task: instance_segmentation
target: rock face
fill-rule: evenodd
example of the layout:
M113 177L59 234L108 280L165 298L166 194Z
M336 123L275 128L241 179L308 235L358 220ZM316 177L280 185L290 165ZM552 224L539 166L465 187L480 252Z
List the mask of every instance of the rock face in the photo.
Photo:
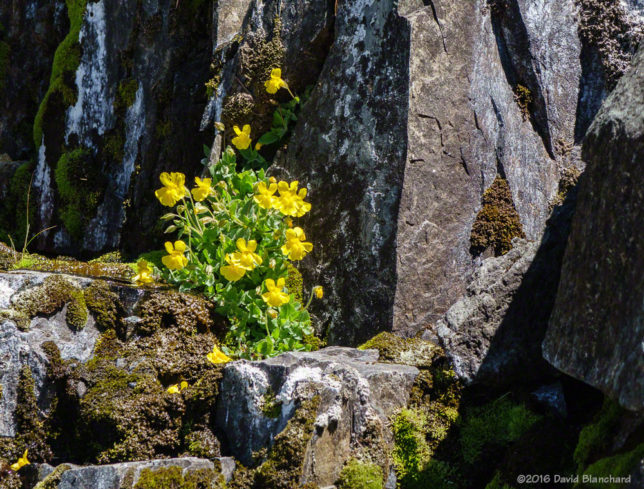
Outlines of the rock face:
M334 42L318 82L291 139L285 165L290 174L308 183L314 208L306 223L318 246L305 266L304 276L309 282L326 284L330 294L324 310L315 311L329 330L329 339L341 343L356 343L378 330L392 329L409 336L435 322L464 290L477 262L470 252L470 234L484 192L500 174L506 180L527 239L540 240L561 176L574 162L570 155L607 92L601 66L593 66L580 54L597 49L579 36L578 10L574 0L537 2L514 0L502 2L389 2L361 2L338 5ZM632 44L614 47L624 58L631 55ZM621 26L638 37L635 21ZM637 7L624 7L638 15Z
M289 353L261 362L236 361L226 366L217 406L217 425L224 434L231 453L246 465L253 460L253 453L270 446L274 437L283 430L302 404L313 399L318 400L317 408L308 414L314 418L314 432L306 447L303 462L301 483L312 482L321 486L333 484L337 479L343 464L375 433L381 433L381 443L391 447L392 439L386 428L389 417L399 408L407 405L410 390L419 371L415 367L378 363L378 350L362 351L338 347L331 347L312 353Z
M562 270L562 276L548 332L543 344L544 357L557 368L602 390L629 409L640 410L644 409L644 357L641 352L644 335L644 235L641 228L644 217L644 195L641 166L644 156L644 51L640 50L631 69L606 101L590 129L583 147L583 155L588 165L579 189L579 198Z
M2 2L0 8L0 153L9 153L12 158L18 160L27 159L33 155L32 131L33 119L38 109L38 105L47 90L55 50L64 37L67 22L64 2L51 2L47 0L28 0L19 2Z

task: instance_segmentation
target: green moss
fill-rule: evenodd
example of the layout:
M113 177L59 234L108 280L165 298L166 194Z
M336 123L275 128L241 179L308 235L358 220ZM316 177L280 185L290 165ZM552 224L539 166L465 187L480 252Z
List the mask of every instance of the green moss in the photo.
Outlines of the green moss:
M263 397L263 402L261 408L262 412L266 417L273 418L277 418L280 416L282 407L281 402L277 401L275 395L272 391L268 391Z
M51 259L35 254L25 254L21 254L21 259L10 267L14 270L26 269L47 272L53 272L116 280L125 281L129 282L134 275L134 272L128 264L116 263L104 263L97 261L84 262L59 258L57 259Z
M626 478L636 470L644 457L644 442L632 450L628 452L615 455L598 460L587 468L580 477L580 482L574 486L575 488L602 489L621 489L626 483L618 481L611 481L608 477L618 478L622 477Z
M30 320L34 317L39 315L50 316L59 311L67 304L66 320L71 327L78 330L84 327L88 318L87 309L82 291L60 275L53 275L46 278L41 285L27 290L19 294L14 301L12 311L8 311L13 320L18 319L18 326L23 329L28 328Z
M522 404L516 404L506 397L502 397L492 402L480 407L471 408L467 410L460 427L462 456L465 462L469 464L477 463L483 451L494 446L505 447L520 437L541 418L529 410Z
M85 299L87 306L94 316L98 328L105 329L111 329L122 334L123 330L122 318L125 317L125 312L117 293L113 291L109 284L103 281L93 281L85 291Z
M77 240L82 238L85 226L94 215L102 197L103 190L102 186L103 178L92 163L90 152L82 147L63 153L56 164L55 175L56 186L63 203L60 210L60 217L70 235Z
M106 158L120 163L124 157L124 147L125 141L122 130L116 129L105 136L102 151Z
M129 79L123 80L119 83L117 91L117 95L115 99L114 104L116 109L124 108L128 108L134 104L139 84L137 79Z
M355 459L350 459L345 465L341 471L337 485L338 489L382 489L383 485L383 473L382 468L375 464L368 462L362 462Z
M60 97L65 106L72 106L76 101L77 95L76 88L73 84L74 75L80 63L80 47L78 40L83 18L86 8L87 0L66 0L68 17L70 22L70 29L67 35L58 47L54 55L49 87L39 107L34 123L33 133L35 147L39 148L42 142L43 130L43 120L46 116L47 109L51 98L55 96Z
M477 255L482 253L489 248L493 248L495 256L499 256L508 252L512 247L512 239L516 237L525 238L518 214L515 209L510 190L506 180L498 175L492 185L483 193L482 206L473 225L470 238L471 244L471 252Z
M10 234L16 247L21 248L23 243L27 225L27 219L32 222L35 215L35 205L27 209L27 197L29 193L30 183L35 166L33 162L26 162L19 166L11 178L8 191L5 199L2 203L2 209L0 213L0 239L4 240L8 242Z
M304 304L303 297L303 278L301 274L297 268L291 264L287 262L288 275L286 279L286 286L289 293L294 294L295 300L301 304Z
M299 480L302 469L306 447L314 431L314 422L321 399L317 396L309 400L304 401L287 424L284 430L276 436L266 459L259 467L254 475L254 483L253 488L291 489L299 486Z
M392 425L395 447L393 454L393 458L397 473L402 486L410 488L417 487L422 487L422 473L431 456L431 451L425 438L427 419L423 412L417 409L403 409L396 417Z
M380 356L379 361L383 362L401 364L411 365L419 367L430 367L436 359L442 356L443 352L437 345L419 338L403 338L388 332L382 332L357 348L361 350L372 349L378 349Z
M530 119L531 110L533 102L533 96L531 91L526 87L520 84L515 87L515 100L521 111L524 120Z
M220 480L218 485L214 487L214 482L221 478L211 469L201 469L184 472L183 468L178 466L172 466L155 469L144 469L133 489L212 489L215 487L223 487Z
M61 480L62 474L71 468L71 466L67 464L61 464L55 468L53 472L35 486L34 489L57 489Z
M14 414L14 419L16 423L18 436L15 439L15 449L13 458L17 458L19 452L21 456L25 448L29 447L29 459L33 462L37 461L46 462L50 460L52 456L51 450L47 442L46 432L43 421L40 419L39 412L35 390L35 383L29 366L25 365L21 370L17 388L16 407Z
M590 462L609 452L612 438L610 435L615 432L619 425L624 412L617 402L606 398L603 405L594 422L583 428L579 435L579 439L573 455L574 461L580 470Z

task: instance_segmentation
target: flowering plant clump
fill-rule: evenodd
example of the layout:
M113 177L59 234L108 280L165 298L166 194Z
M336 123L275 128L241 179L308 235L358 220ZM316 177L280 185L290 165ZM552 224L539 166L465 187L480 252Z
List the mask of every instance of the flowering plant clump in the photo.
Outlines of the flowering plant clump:
M160 179L163 186L155 194L162 205L176 208L161 218L169 223L166 233L177 233L178 240L165 242L166 255L162 259L163 267L154 272L167 282L178 285L181 291L195 290L201 292L218 304L218 312L228 317L231 326L222 352L215 346L207 359L214 364L230 361L229 355L247 358L258 358L276 355L284 351L309 349L304 340L313 333L310 316L305 306L296 301L294 291L289 291L286 285L289 262L302 260L313 248L302 228L294 225L292 218L304 216L311 208L311 204L305 201L308 192L295 181L289 182L268 178L263 168L256 171L250 163L257 162L262 139L253 149L250 125L235 126L235 136L231 141L245 161L244 170L238 171L237 153L228 146L219 161L208 167L209 178L194 177L194 188L187 189L183 173L162 173ZM152 274L149 263L142 261L138 263L137 281L148 283ZM280 84L272 75L266 86L270 94L273 88L287 88L286 83ZM311 290L311 296L323 297L319 286ZM269 145L278 131L274 125L275 134L263 140ZM181 386L171 386L173 392L181 392Z

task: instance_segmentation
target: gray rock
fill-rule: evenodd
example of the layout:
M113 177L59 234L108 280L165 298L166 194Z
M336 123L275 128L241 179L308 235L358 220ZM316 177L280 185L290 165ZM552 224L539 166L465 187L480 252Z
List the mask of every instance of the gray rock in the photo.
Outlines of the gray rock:
M80 331L76 331L66 323L66 306L49 317L33 317L27 331L21 331L13 320L0 318L0 384L2 388L0 399L0 436L15 436L15 426L13 415L16 405L18 381L22 367L27 364L31 370L34 380L38 405L43 414L48 411L53 393L52 387L47 379L48 358L42 347L43 343L51 341L57 345L62 360L73 360L83 363L89 361L100 333L95 325L94 318L89 314L88 322ZM41 284L51 273L24 271L18 271L7 273L0 273L0 311L9 310L18 298ZM124 306L133 308L137 301L141 298L140 291L129 287L119 287ZM80 277L64 276L67 281L80 288L86 287L92 283L92 279ZM77 385L79 396L84 394L86 387L82 382Z
M315 420L315 431L306 451L302 482L313 482L321 486L333 484L345 462L358 446L369 425L377 424L386 433L384 442L391 446L391 435L388 430L388 418L399 408L407 404L411 387L419 371L415 367L376 363L378 356L377 350L359 350L337 347L330 347L313 353L287 353L271 359L256 362L240 361L229 363L225 368L218 401L216 424L226 437L229 449L242 463L251 463L254 452L271 445L273 438L282 431L302 401L319 395L321 401Z
M503 257L485 259L482 265L475 273L467 289L467 294L450 308L444 318L437 322L435 330L448 356L452 362L457 375L469 382L481 378L500 375L508 366L516 361L521 353L510 349L497 352L498 358L490 359L490 351L493 342L499 339L501 325L506 317L509 308L533 260L538 248L539 243L515 240L514 248ZM481 372L484 362L485 366Z
M192 472L205 469L213 470L215 474L220 472L228 483L233 473L229 470L231 462L234 466L234 461L227 459L218 459L222 464L217 464L210 460L191 457L123 463L108 465L77 467L73 467L62 474L57 489L131 489L138 481L144 469L152 472L173 467L180 467L184 476ZM224 471L220 467L227 467Z
M584 143L583 154L588 166L580 185L578 204L564 261L561 280L553 313L543 347L544 357L553 365L566 373L600 389L630 410L644 410L644 239L641 226L644 219L644 182L642 178L641 164L644 159L644 50L640 49L632 68L621 80L598 114Z
M548 410L554 413L563 419L567 417L567 407L562 386L560 382L539 387L538 389L531 393L531 395L537 402L546 406Z
M326 292L323 305L314 305L313 311L329 329L329 341L338 344L358 344L380 331L391 328L391 315L396 281L395 236L406 149L410 28L408 22L397 13L397 0L360 0L353 2L338 2L335 24L335 39L308 103L304 106L290 143L284 164L285 175L305 183L309 188L313 209L301 222L315 245L313 252L302 264L306 284L323 284Z

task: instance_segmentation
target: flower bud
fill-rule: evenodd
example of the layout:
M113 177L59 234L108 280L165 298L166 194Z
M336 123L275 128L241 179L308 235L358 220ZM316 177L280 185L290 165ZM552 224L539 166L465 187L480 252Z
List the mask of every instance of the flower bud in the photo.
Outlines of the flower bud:
M220 131L223 132L225 131L225 125L221 122L218 121L214 123L215 128Z
M278 315L278 311L277 311L274 309L270 309L267 311L270 318L275 319Z
M274 269L276 265L276 262L274 258L271 258L269 262L269 268Z

